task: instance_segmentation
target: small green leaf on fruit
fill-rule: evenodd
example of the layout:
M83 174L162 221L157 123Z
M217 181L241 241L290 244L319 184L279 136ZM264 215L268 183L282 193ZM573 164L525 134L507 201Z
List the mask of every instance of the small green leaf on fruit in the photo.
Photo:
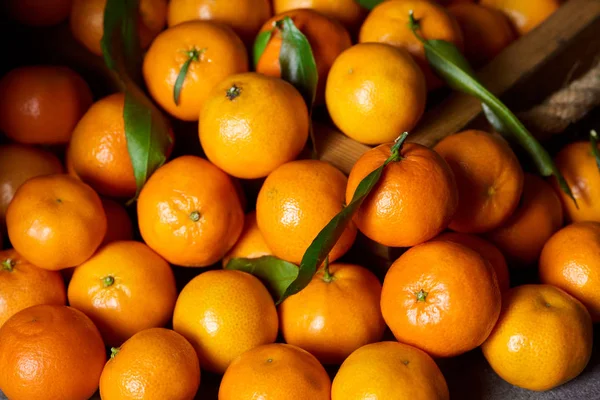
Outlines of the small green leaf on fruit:
M240 270L251 274L261 280L276 301L281 298L291 282L295 280L298 275L298 266L292 263L285 261L273 256L264 256L257 258L234 258L229 261L225 268L231 270Z

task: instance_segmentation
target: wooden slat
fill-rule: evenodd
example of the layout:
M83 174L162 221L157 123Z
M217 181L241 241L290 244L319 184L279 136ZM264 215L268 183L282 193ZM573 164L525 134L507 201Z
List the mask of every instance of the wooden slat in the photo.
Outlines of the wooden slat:
M528 88L545 86L553 66L551 62L576 44L584 47L585 52L581 56L589 61L599 50L594 39L600 38L600 0L570 0L540 26L514 43L506 49L478 74L483 84L495 94L501 96L522 81L527 80ZM425 114L417 128L410 134L409 141L415 142L430 146L446 136L464 129L481 114L481 105L476 99L470 96L455 92L439 105ZM319 127L317 131L318 146L322 159L331 163L348 174L355 162L369 147L352 140L333 128ZM566 73L554 77L555 83L560 85L564 82ZM590 42L589 47L576 42L583 37ZM546 81L535 80L538 75Z

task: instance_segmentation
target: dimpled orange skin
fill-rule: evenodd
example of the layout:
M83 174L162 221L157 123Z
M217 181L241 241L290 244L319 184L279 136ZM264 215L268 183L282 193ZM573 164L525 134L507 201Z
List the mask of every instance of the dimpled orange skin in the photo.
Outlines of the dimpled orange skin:
M76 124L92 103L92 94L86 82L77 73L66 67L41 65L21 67L11 70L0 81L0 131L4 132L9 138L17 142L28 144L42 144L47 145L68 143L73 130Z
M152 328L137 333L121 346L116 355L108 360L100 378L100 395L103 400L128 400L132 399L161 400L167 399L178 400L190 400L194 399L200 383L201 372L199 362L193 347L186 339L174 331L162 328Z
M482 5L498 9L504 13L510 20L520 35L524 35L536 27L543 22L559 8L561 4L560 0L531 0L527 1L517 0L481 0Z
M350 264L332 264L328 267L332 278L326 278L322 269L315 274L308 286L298 293L288 298L279 305L280 328L286 343L298 346L314 355L321 363L339 365L355 350L366 344L376 342L382 339L385 328L385 324L380 309L381 284L373 273L363 267Z
M0 328L11 316L24 309L36 305L45 304L66 305L66 290L61 274L58 272L45 270L37 267L28 262L15 251L12 249L0 251Z
M434 357L452 357L476 348L484 342L492 330L499 316L501 305L501 297L497 279L491 264L478 253L463 245L446 241L432 241L410 249L392 264L386 275L382 289L381 308L384 319L398 341L418 347Z
M202 368L212 372L223 374L231 362L241 354L258 346L275 342L278 331L278 318L276 309L270 294L261 282L253 276L244 272L233 270L214 270L203 273L192 280L186 285L178 297L173 318L173 329L184 336L194 347L199 358Z
M541 282L561 288L584 304L591 315L594 322L600 322L600 292L598 288L600 281L600 260L598 256L600 252L600 222L580 222L571 224L557 232L547 241L542 251L539 262L539 274Z
M243 230L238 240L228 253L224 257L222 261L223 267L226 267L229 261L233 258L257 258L273 254L267 245L263 236L258 227L255 210L245 215Z
M0 330L0 386L7 397L16 400L88 400L98 388L98 383L106 358L104 345L97 329L89 318L79 311L70 307L58 305L37 305L26 309L16 314L5 323Z
M343 173L324 161L312 160L298 160L283 165L270 174L265 181L258 195L257 202L257 222L267 244L275 256L299 265L306 250L318 234L334 216L341 211L344 205L344 192L347 180ZM356 235L356 227L351 223L345 229L340 238L329 254L330 262L335 261L347 252L354 242Z
M102 245L117 241L128 240L133 240L133 228L131 220L128 213L122 205L112 200L103 197L101 200L107 219L107 230Z
M413 57L424 73L429 91L441 87L443 83L433 72L425 56L424 47L408 26L409 20L409 11L413 10L415 19L419 21L421 27L420 34L426 39L431 40L435 39L448 41L454 44L462 51L463 45L463 36L457 21L441 6L431 1L415 0L394 0L381 3L371 11L361 28L359 38L359 43L372 42L380 42L406 49Z
M243 354L234 361L227 370L222 380L219 390L219 400L285 399L308 400L330 400L331 381L322 365L309 353L293 345L277 343L258 347Z
M325 86L330 69L336 58L353 43L347 30L337 21L311 9L296 9L287 11L272 18L263 25L261 32L272 31L275 23L287 16L291 18L298 29L305 35L311 46L318 72L318 83L315 102L323 105L325 96ZM256 66L256 71L270 76L281 77L281 71L279 57L282 41L281 32L275 29Z
M450 399L448 388L444 377L435 362L428 354L417 348L401 343L388 341L366 345L352 353L341 366L332 383L332 400L362 400L375 399L398 400L410 399L417 400L446 400Z
M435 238L434 240L447 241L463 245L477 252L490 263L493 268L496 275L501 292L508 290L510 286L510 279L508 267L504 256L500 250L492 243L478 236L468 234L453 232L445 232Z
M436 152L418 144L405 143L400 152L401 160L387 164L379 181L362 204L355 216L354 220L359 230L371 239L381 244L392 247L409 247L425 242L442 232L448 225L456 210L458 202L458 193L453 174L449 166ZM381 145L364 153L351 170L346 191L346 203L350 202L361 180L384 163L391 153L391 143Z
M378 43L357 44L343 52L335 61L330 71L326 86L326 101L328 110L333 121L341 131L353 139L366 144L379 144L392 141L404 131L410 131L417 123L424 112L427 94L425 81L422 73L417 65L405 50Z
M555 163L567 182L577 202L578 208L574 203L572 199L561 190L556 180L552 180L553 186L556 192L560 197L567 220L575 222L584 221L593 221L600 222L600 176L598 166L592 151L591 144L587 141L581 141L567 145L559 152L555 158Z
M17 190L24 182L33 177L42 175L55 174L59 174L63 172L63 168L58 158L51 153L37 148L18 144L8 144L0 146L0 225L4 225L6 210L14 195Z
M304 148L308 137L309 120L308 111L301 95L292 85L283 80L256 73L246 73L229 76L214 87L204 104L199 120L199 136L202 147L209 160L229 174L237 178L252 179L264 177L281 165L296 158Z
M448 7L448 10L457 20L464 36L465 55L474 67L479 67L488 63L506 47L516 39L516 35L507 18L500 11L477 4L467 3L459 3Z
M512 216L499 228L486 234L486 238L495 244L503 253L512 266L528 266L536 262L546 241L563 225L563 214L560 201L550 185L540 177L526 173L525 176L523 197L519 206Z
M70 26L73 36L90 51L98 56L102 56L101 40L103 35L104 23L104 11L106 6L107 0L73 0L73 4L70 15ZM139 27L140 43L143 48L147 48L151 42L163 29L165 25L167 10L167 0L140 0L139 7Z
M6 0L4 6L6 11L10 18L28 26L43 27L56 25L66 20L70 12L73 0L46 0L42 1L36 0Z
M87 185L68 175L59 174L36 177L24 183L17 191L7 210L6 221L9 237L14 248L26 259L38 267L51 270L59 270L78 265L88 259L96 250L104 238L107 227L106 217L99 196Z
M141 235L146 243L159 254L172 264L188 267L203 267L216 263L232 248L242 232L244 220L244 214L235 188L230 177L208 161L195 156L182 156L166 164L157 170L146 183L140 194L137 204L138 220Z
M514 288L504 294L502 301L502 312L493 332L482 346L483 354L496 373L510 384L531 390L546 391L558 386L574 378L581 373L589 361L592 349L593 333L591 319L583 304L560 289L549 285L522 285Z
M278 14L295 9L306 8L313 9L325 15L342 23L349 31L354 32L358 30L366 14L366 10L362 9L358 3L352 0L273 0L274 10L275 14Z
M97 326L101 333L106 344L110 346L118 346L135 334L145 329L165 326L171 318L177 295L174 275L168 263L143 243L131 241L117 241L103 247L87 261L76 268L69 284L68 291L69 304L87 314Z
M168 112L175 117L187 121L197 121L202 107L212 88L227 76L238 73L246 72L248 68L248 59L246 50L242 42L232 30L227 26L211 22L197 21L190 21L170 28L160 33L152 43L144 59L143 68L143 74L148 89L153 98ZM181 90L178 105L174 99L174 87L183 65L189 58L188 52L195 50L200 51L199 60L190 62Z
M475 130L470 130L446 137L433 148L446 160L452 170L456 179L459 193L459 202L457 211L449 226L453 230L465 233L483 233L497 228L507 221L517 207L523 190L524 174L517 158L505 140L497 135Z
M229 0L221 2L216 2L213 0L171 0L169 3L168 18L168 25L171 27L186 21L195 20L208 20L222 23L231 27L242 39L245 43L249 44L253 41L255 36L263 23L272 16L271 5L269 0Z

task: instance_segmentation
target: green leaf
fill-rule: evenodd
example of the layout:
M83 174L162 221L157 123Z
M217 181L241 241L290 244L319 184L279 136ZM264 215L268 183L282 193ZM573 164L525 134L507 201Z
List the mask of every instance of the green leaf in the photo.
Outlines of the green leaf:
M596 131L591 129L590 134L590 139L592 150L592 152L596 160L597 165L600 171L600 151L598 147L598 135Z
M106 64L112 72L114 77L125 94L125 102L123 115L128 152L130 156L136 182L137 189L136 198L144 184L151 174L166 161L166 155L172 143L168 121L158 109L140 88L142 55L139 41L137 25L138 21L138 0L108 0L105 10L104 19L104 35L101 43Z
M306 37L295 25L293 21L288 15L275 23L277 29L281 30L282 42L279 57L282 78L292 84L302 95L309 111L309 117L311 117L317 89L318 81L318 73L315 61L310 44ZM309 132L313 147L313 157L318 159L315 139L311 118L311 122L309 128Z
M355 0L355 2L359 4L361 6L369 10L371 10L381 3L385 1L386 0Z
M184 83L187 72L192 62L196 62L200 60L201 55L207 50L205 49L198 50L194 48L192 50L185 52L188 58L184 63L177 77L176 81L174 85L174 103L179 106L179 100L181 91Z
M295 264L285 261L273 256L264 256L251 259L247 258L234 258L229 261L225 268L231 270L240 270L252 274L263 282L271 294L276 299L281 298L285 291L298 275L298 268Z
M329 254L360 207L365 199L378 182L385 167L391 162L399 161L401 159L400 154L401 147L409 133L403 133L392 147L390 157L385 161L383 165L373 171L362 180L357 187L350 203L339 212L319 233L308 248L303 256L299 269L298 276L289 286L277 303L281 303L284 299L300 291L309 284L317 270L327 258Z
M419 33L420 27L418 22L410 12L409 17L409 27L417 38L424 44L425 53L429 63L439 76L444 79L451 88L471 95L482 101L484 112L490 123L498 132L504 135L509 135L521 145L529 154L541 175L546 176L554 175L563 191L576 203L570 188L548 153L519 120L504 104L478 81L468 62L453 44L442 40L426 40Z
M253 48L253 56L254 68L256 68L261 57L264 52L273 32L273 29L259 33L255 40Z

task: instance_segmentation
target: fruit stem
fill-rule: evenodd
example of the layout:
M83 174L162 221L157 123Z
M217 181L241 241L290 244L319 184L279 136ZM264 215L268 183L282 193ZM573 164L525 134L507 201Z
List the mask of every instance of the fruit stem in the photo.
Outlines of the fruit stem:
M120 349L119 347L111 347L111 353L110 358L113 359L115 358L118 353L119 353Z
M590 139L592 150L592 152L596 160L597 165L600 171L600 151L598 147L598 134L593 128L590 132Z
M3 260L1 264L2 265L2 269L8 271L8 272L12 272L16 263L16 261L12 259L8 258L8 259Z
M323 281L327 283L330 283L333 279L334 278L329 269L329 256L327 256L324 262L323 273Z
M110 276L107 276L102 279L104 287L109 287L113 285L114 283L114 277Z
M205 48L199 50L195 48L191 49L193 50L184 51L188 58L187 59L182 66L180 71L177 77L174 87L174 101L176 105L179 105L180 99L180 95L185 79L188 70L191 63L199 61L201 56L207 49Z
M386 165L391 162L396 162L402 160L403 158L400 154L403 145L405 141L408 136L408 132L404 132L396 139L392 147L391 148L391 153L390 157L386 160L385 165Z
M233 84L226 92L226 96L231 102L241 94L241 88L235 84Z
M426 40L418 32L421 28L419 21L414 16L414 12L413 10L409 10L409 19L408 26L409 28L417 39L424 44L425 44Z
M195 210L190 213L189 218L194 222L198 222L201 216L201 215L199 211Z
M428 292L425 292L422 288L419 292L415 293L415 294L417 298L417 302L425 302L428 294Z

